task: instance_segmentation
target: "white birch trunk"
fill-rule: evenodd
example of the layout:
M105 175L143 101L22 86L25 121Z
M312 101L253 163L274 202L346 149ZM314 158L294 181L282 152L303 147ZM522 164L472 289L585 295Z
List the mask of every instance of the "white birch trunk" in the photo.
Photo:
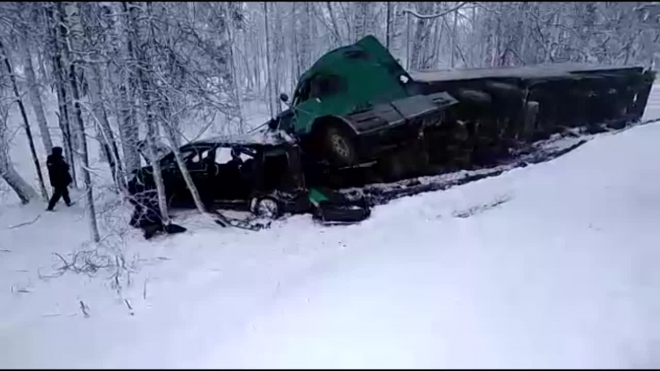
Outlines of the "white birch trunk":
M164 124L165 130L173 152L179 169L183 177L187 187L191 194L194 203L198 211L203 214L206 214L207 210L201 198L198 190L186 166L180 151L180 145L176 131L173 127L173 123L170 121Z
M138 150L139 134L138 126L135 120L135 111L132 101L136 98L135 90L136 86L134 76L128 65L129 60L133 58L133 49L134 41L129 34L129 25L127 21L129 12L127 4L125 2L121 4L113 3L113 11L116 16L124 12L125 17L119 17L115 25L115 36L119 41L119 45L116 51L123 66L118 72L120 79L118 90L119 90L119 116L117 120L124 161L124 167L128 176L140 168L141 164L140 155Z
M44 200L48 200L48 194L46 190L40 164L36 151L25 107L21 98L18 88L15 75L14 75L7 51L3 43L0 41L0 55L4 61L4 66L5 64L7 74L9 75L15 99L18 104L23 122L23 126L25 131L36 172L37 174L39 186Z
M114 180L118 186L123 187L124 183L124 175L121 170L121 164L118 160L119 156L117 147L104 105L104 101L102 91L102 84L100 78L100 74L96 65L88 64L86 70L89 93L92 106L92 110L97 126L97 131L103 153L109 165Z
M85 186L87 216L90 228L90 234L93 241L97 243L100 241L100 236L96 217L93 188L90 172L87 143L85 132L85 126L83 120L80 100L79 83L77 79L77 66L72 62L69 68L69 76L73 98L75 122L80 136L80 148L78 153L82 164L82 173ZM64 35L64 40L72 47L74 51L79 51L80 46L79 37L82 36L82 25L80 19L80 14L79 3L68 2L64 4L65 18L68 29L68 33ZM73 51L69 50L69 54Z
M311 6L310 2L304 2L302 7L301 24L301 28L299 32L300 40L300 47L299 51L300 57L300 65L298 70L301 75L306 69L310 67L311 63Z
M38 86L32 61L32 54L30 48L30 43L28 39L24 38L22 47L20 48L23 55L23 58L26 78L30 95L30 99L40 131L42 141L44 148L48 154L52 153L52 148L53 146L42 102L39 84Z
M343 40L338 24L334 10L331 6L332 2L326 2L326 6L329 14L335 37L337 45L342 45L343 41Z
M69 90L65 69L65 61L63 48L64 44L61 39L61 29L59 17L57 11L56 4L52 4L46 11L47 27L49 31L49 36L51 44L49 49L51 54L53 73L55 81L55 85L58 101L58 124L62 133L64 151L66 160L70 166L74 189L78 187L77 181L76 162L73 155L74 142L71 125L72 108L70 107Z
M140 50L133 50L137 64L137 76L140 86L140 92L145 111L147 130L147 149L149 156L149 162L152 167L155 185L157 190L159 210L163 224L169 224L170 220L164 183L159 159L157 155L157 140L158 130L154 118L152 95L150 92L151 84L147 71L149 63L145 55L145 49L150 47L150 43L154 40L147 40L147 43ZM138 21L141 10L137 5L130 3L125 7L131 7L129 10L131 21L132 31L129 39L135 45L140 45L140 33ZM150 14L150 3L145 3L147 19Z
M242 112L242 99L239 84L235 52L235 39L232 30L233 22L229 21L226 27L229 44L229 53L233 92L235 97L236 111L239 126L238 130L239 134L244 132L245 121ZM232 19L233 15L231 13L232 9L227 5L228 18Z
M355 25L355 33L354 42L357 41L366 35L367 31L367 27L369 8L371 3L367 2L357 2L356 6L354 19Z
M270 48L270 36L268 20L268 2L263 2L264 14L265 31L266 39L265 37L266 49L266 57L267 85L267 92L266 97L269 107L271 117L275 117L275 108L273 104L274 89L273 78L273 70L271 61Z
M7 135L7 117L8 113L6 107L0 107L0 176L15 192L23 204L28 204L31 200L39 198L34 189L18 174L12 164L9 152L9 145Z

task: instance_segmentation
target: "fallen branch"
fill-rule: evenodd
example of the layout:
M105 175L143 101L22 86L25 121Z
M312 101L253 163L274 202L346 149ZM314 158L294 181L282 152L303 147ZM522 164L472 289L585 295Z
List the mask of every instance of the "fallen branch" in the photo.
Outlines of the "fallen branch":
M13 229L28 225L35 223L40 217L41 215L40 213L34 220L27 222L22 223L12 226L11 226L6 229ZM1 249L0 251L2 251Z
M81 299L80 302L80 306L81 310L83 313L85 317L85 318L89 318L90 316L88 312L87 313L87 309L89 309Z
M507 202L511 200L511 196L505 195L495 200L485 204L473 206L465 210L459 211L454 211L453 216L459 218L467 218L476 214L489 210Z

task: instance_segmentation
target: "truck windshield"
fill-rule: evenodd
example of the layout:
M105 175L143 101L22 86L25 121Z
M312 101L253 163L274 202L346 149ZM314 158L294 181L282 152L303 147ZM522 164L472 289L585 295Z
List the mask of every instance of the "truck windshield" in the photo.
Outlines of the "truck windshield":
M295 93L294 96L292 104L295 106L305 101L309 98L309 79L302 82L301 83Z
M339 76L335 75L319 75L312 80L311 88L311 92L310 94L312 98L324 98L329 97L338 93L345 90L345 87L342 80Z
M346 90L346 87L342 78L336 75L315 75L315 76L303 82L299 87L294 96L293 106L306 101L311 98L326 98Z

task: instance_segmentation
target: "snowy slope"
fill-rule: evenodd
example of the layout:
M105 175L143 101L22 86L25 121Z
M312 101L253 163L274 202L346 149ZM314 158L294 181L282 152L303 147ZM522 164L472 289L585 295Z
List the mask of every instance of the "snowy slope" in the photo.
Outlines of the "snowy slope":
M110 288L110 272L102 271L92 277L70 273L44 281L37 276L51 274L59 263L51 252L68 253L88 238L81 209L67 209L43 216L31 225L0 231L0 367L206 367L257 366L286 367L660 367L660 253L658 249L660 206L659 124L652 124L613 135L602 135L561 158L440 192L400 199L376 208L372 218L359 225L328 228L315 225L309 216L297 216L259 233L221 229L189 216L181 222L191 229L188 233L144 243L136 232L126 235L125 257L137 268L119 295ZM41 208L11 206L0 210L0 226L10 226L34 219ZM90 317L84 318L81 303Z
M69 259L73 251L84 250L89 237L82 202L70 209L59 206L56 213L43 213L44 204L18 205L14 195L0 197L0 367L228 367L233 366L398 367L660 367L660 282L657 222L660 218L659 157L660 124L652 124L616 134L604 134L561 158L444 191L403 198L375 208L372 218L359 225L329 228L315 225L309 216L296 216L258 233L218 228L188 212L176 217L190 232L147 242L125 224L130 211L116 202L112 194L98 194L100 205L113 207L100 217L105 235L112 233L107 253L122 255L131 269L130 283L124 273L120 292L112 286L112 270L102 270L91 276L68 272L58 278L49 278L62 264L53 252ZM34 173L28 151L19 132L12 153L19 171L27 177ZM644 119L660 118L660 87L654 86ZM255 109L248 122L263 122L264 113ZM105 169L94 149L93 166Z

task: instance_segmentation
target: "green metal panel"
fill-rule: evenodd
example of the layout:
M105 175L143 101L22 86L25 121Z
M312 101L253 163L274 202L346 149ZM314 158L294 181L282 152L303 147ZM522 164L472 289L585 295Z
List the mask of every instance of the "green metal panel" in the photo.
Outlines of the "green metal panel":
M374 104L385 102L409 96L404 84L399 80L402 75L411 80L409 76L388 51L375 37L369 35L354 44L336 49L325 54L307 71L301 76L293 98L293 110L295 114L282 122L282 129L291 130L299 135L310 133L315 118L331 115L343 116L353 112L369 108ZM306 100L301 98L320 79L334 77L338 91L318 99L312 96Z
M309 199L311 203L318 207L319 204L324 201L327 201L328 199L321 191L315 188L310 188L308 194Z

